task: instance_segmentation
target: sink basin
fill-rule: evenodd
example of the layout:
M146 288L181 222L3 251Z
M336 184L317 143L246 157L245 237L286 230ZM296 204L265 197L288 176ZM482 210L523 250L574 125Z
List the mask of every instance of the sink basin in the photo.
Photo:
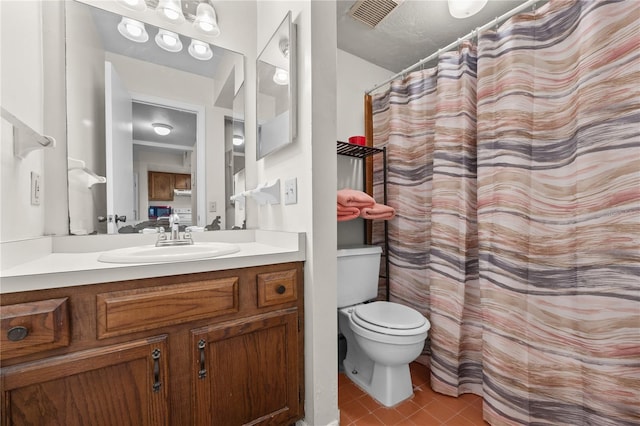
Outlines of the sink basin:
M160 263L176 261L183 261L207 259L234 253L240 250L238 246L233 244L216 242L200 242L192 245L170 246L157 247L154 245L149 245L123 248L107 251L99 255L98 261L108 263Z

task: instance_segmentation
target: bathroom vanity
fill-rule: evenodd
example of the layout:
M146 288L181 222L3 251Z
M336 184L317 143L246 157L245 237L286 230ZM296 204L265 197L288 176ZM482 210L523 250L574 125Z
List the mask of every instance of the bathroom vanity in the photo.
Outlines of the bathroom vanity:
M153 273L168 265L109 265L99 273L94 269L47 274L52 283L49 287L15 292L10 283L18 277L3 277L0 348L3 425L39 424L43 418L51 419L51 424L78 425L230 425L253 424L288 425L303 417L304 388L303 275L304 244L296 250L253 242L240 243L244 251L220 258L173 264L176 274ZM127 272L152 276L113 280L109 279ZM74 257L72 253L51 253L55 255ZM87 284L81 284L78 275L86 277ZM66 278L71 284L66 287L62 281ZM184 268L197 271L185 274ZM95 276L105 277L101 282Z

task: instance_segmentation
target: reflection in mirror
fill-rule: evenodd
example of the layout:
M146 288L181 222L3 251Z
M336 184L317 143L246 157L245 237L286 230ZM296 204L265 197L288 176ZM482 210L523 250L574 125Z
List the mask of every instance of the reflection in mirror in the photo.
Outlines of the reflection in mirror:
M293 142L296 135L296 107L295 102L296 66L296 41L295 26L292 21L291 12L289 12L258 57L257 66L257 160Z
M95 184L90 187L69 172L69 210L71 234L148 232L159 226L167 226L166 212L173 208L180 217L180 227L195 226L206 230L229 229L243 226L244 216L228 213L228 186L233 183L234 174L240 173L240 166L226 167L228 151L234 156L237 150L232 148L234 135L244 136L244 56L177 33L175 25L170 32L145 23L134 38L122 31L124 16L79 2L66 2L66 40L68 157L83 161L87 169L106 178L106 184Z

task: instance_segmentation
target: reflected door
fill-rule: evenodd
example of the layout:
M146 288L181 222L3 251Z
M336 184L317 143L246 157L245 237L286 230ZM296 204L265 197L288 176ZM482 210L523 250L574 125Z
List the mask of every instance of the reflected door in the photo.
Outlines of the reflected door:
M113 234L118 232L118 222L115 218L124 216L130 220L134 220L134 184L133 161L133 142L132 131L133 127L132 112L132 99L131 95L123 83L110 62L105 62L105 87L106 169L107 214L108 220L107 233Z

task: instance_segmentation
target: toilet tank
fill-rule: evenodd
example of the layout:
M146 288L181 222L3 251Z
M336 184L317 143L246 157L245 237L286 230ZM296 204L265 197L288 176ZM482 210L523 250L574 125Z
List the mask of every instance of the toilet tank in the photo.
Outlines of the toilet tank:
M369 300L377 298L378 290L378 282L380 259L382 250L380 246L361 245L357 246L342 247L337 249L337 304L339 308L357 304Z

